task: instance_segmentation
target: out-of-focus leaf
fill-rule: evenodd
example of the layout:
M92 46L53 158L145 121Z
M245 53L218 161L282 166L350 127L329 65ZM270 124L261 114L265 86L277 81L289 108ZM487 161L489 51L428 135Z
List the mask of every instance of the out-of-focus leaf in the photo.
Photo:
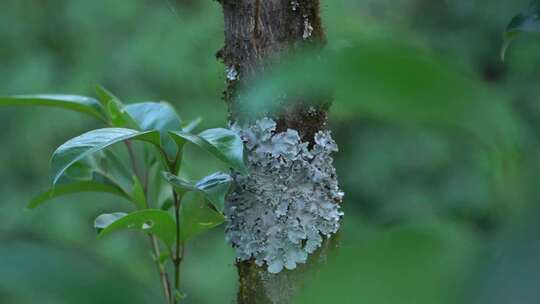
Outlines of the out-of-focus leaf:
M102 230L99 235L100 238L105 236L113 232L123 230L139 230L156 235L159 238L169 246L172 246L175 240L175 224L174 220L170 214L164 211L155 209L147 209L145 210L137 211L129 214L111 223Z
M503 45L501 51L501 59L504 60L506 55L507 50L511 43L519 34L524 33L540 33L540 0L533 0L527 10L515 16L507 26L503 35Z
M95 219L94 224L94 228L96 229L97 233L99 233L114 222L126 216L127 214L128 213L120 212L115 212L117 213L104 214L100 215Z
M275 110L283 104L283 96L287 96L286 102L296 99L318 101L331 94L336 98L332 106L332 113L343 118L372 118L398 124L420 126L440 130L463 133L472 136L484 145L498 145L510 150L522 139L521 127L512 109L498 96L493 94L474 78L472 72L459 68L450 61L418 47L390 40L350 40L348 46L321 53L307 51L274 68L265 78L255 80L242 95L241 103L242 113L249 115L262 113Z
M197 118L186 123L182 124L182 130L185 132L191 132L202 122L202 118L200 117Z
M63 244L39 238L35 236L27 238L16 238L8 236L0 236L0 258L0 268L2 272L0 279L0 293L7 292L9 301L2 304L15 303L43 303L114 304L125 303L138 304L149 303L160 297L159 289L154 290L143 284L132 275L127 273L119 267L101 258L93 252L75 244ZM119 290L129 290L129 292L119 292Z
M535 304L539 302L540 294L537 283L538 276L540 272L540 261L538 257L540 253L540 240L538 236L540 229L538 218L540 210L535 203L526 210L527 214L523 217L523 221L514 226L490 244L478 265L476 274L467 291L474 298L468 303L481 304L502 304L519 302L521 304Z
M59 147L54 153L51 162L53 184L55 184L66 170L72 165L78 161L94 153L104 149L116 143L128 140L138 140L148 142L160 147L160 142L159 133L156 131L141 132L129 129L119 128L105 128L91 131L83 134L68 141Z
M217 226L224 222L224 216L210 208L205 201L205 195L199 192L189 192L184 197L182 201L180 220L181 226L181 242L185 243L189 239L201 233Z
M179 177L164 171L164 178L178 191L183 193L193 191L200 192L204 194L206 198L219 212L223 212L225 197L229 190L232 180L228 174L218 172L205 177L196 183L194 184L183 180Z
M41 95L20 95L4 97L0 97L0 106L44 106L61 108L88 114L102 121L106 121L103 108L98 101L92 98L83 96L73 95L52 95L45 94Z
M172 159L176 156L177 148L173 140L169 136L167 132L170 131L178 131L182 130L182 123L177 113L168 103L162 102L159 103L155 102L146 102L142 103L129 104L123 109L135 120L142 131L156 130L160 132L164 148L169 158Z
M179 131L169 132L180 150L186 142L190 142L209 152L210 153L227 164L234 169L243 174L247 174L248 172L244 160L244 147L242 139L234 132L230 130L222 128L217 128L204 131L198 135L188 133Z
M119 188L115 186L108 184L97 183L92 181L83 182L75 183L58 185L51 189L38 195L38 196L31 200L31 201L27 206L28 209L33 209L50 200L66 195L84 192L94 192L107 193L123 197L129 200L129 196Z
M143 209L148 207L148 205L143 187L138 177L134 176L133 177L133 182L132 197L134 201L139 208L139 209Z
M406 224L370 234L357 231L351 233L357 240L344 242L335 258L330 259L327 265L320 266L317 274L293 303L304 304L337 303L418 304L445 304L462 303L459 298L462 287L466 284L466 280L477 253L472 237L469 232L449 224L423 224ZM346 229L343 235L347 236Z

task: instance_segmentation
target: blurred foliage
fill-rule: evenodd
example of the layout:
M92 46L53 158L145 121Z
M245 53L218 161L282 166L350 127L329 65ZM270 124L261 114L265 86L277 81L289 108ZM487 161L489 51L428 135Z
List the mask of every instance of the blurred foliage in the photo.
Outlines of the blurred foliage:
M524 39L512 46L504 64L499 58L503 30L513 16L527 7L529 1L433 0L337 0L322 2L331 65L309 65L309 56L299 61L300 69L280 72L273 82L264 82L252 97L259 101L283 84L293 90L300 85L336 84L336 101L329 121L341 150L336 156L336 167L346 194L343 248L337 259L313 279L313 285L299 301L314 303L472 303L512 303L520 295L523 303L538 303L536 249L538 226L530 223L537 198L540 124L540 39ZM222 17L218 4L212 1L162 0L99 1L61 0L41 2L29 0L3 0L0 12L0 95L31 93L71 93L91 96L94 84L102 84L129 101L165 100L174 105L185 120L204 115L203 128L226 124L226 106L220 99L224 84L223 67L213 56L223 43ZM97 241L91 223L98 213L124 210L128 205L104 195L64 197L44 209L22 212L30 196L46 188L48 165L45 158L65 140L96 126L96 122L76 114L43 108L14 109L4 108L0 112L1 141L0 160L0 303L80 303L72 298L84 287L83 299L103 303L135 303L160 294L157 276L142 238L112 237ZM233 253L218 230L193 240L183 274L187 293L186 303L231 303L237 290ZM188 146L185 168L196 180L221 165ZM28 293L20 286L42 285Z

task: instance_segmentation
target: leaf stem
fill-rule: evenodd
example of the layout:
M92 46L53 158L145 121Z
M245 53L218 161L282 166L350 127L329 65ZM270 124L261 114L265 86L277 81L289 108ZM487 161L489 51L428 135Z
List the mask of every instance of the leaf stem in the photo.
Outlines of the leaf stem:
M175 270L175 294L174 303L176 304L177 302L176 296L176 292L179 292L181 286L180 284L181 280L180 276L181 264L183 257L184 247L181 243L180 234L180 216L181 198L173 188L173 197L175 210L176 228L176 246L175 255L173 259L173 262Z

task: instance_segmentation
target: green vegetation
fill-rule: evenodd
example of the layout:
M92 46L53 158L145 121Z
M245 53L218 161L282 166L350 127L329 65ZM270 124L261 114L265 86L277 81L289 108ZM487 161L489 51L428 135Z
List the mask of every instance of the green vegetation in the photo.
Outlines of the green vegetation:
M174 286L174 262L185 255L179 279L182 303L230 303L235 298L237 279L233 250L223 237L223 198L231 181L225 173L231 168L244 172L239 140L226 130L226 107L221 98L225 80L224 66L214 58L224 41L221 8L212 1L62 1L6 0L0 11L0 71L0 97L0 115L0 244L0 303L153 303L164 294L156 269L169 271ZM328 43L322 60L309 52L273 68L272 77L254 83L244 94L256 105L271 103L275 92L333 94L329 127L340 147L334 162L345 194L341 254L320 272L297 299L298 303L511 303L537 303L538 206L540 112L539 97L540 38L516 34L537 31L537 5L526 10L529 1L454 1L327 0L322 7ZM102 84L129 102L124 103L104 89L97 89L97 98L58 94L92 95L93 84ZM158 236L158 253L152 239L149 253L147 232ZM215 140L224 139L230 149L222 150ZM128 228L144 233L115 233ZM502 45L506 51L505 62L500 61ZM46 159L53 154L50 169Z

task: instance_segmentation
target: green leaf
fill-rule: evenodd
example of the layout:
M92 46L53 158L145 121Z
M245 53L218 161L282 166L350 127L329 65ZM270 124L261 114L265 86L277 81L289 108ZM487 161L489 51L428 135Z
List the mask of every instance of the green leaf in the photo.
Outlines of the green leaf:
M140 209L148 208L148 204L147 202L145 193L142 185L138 178L135 176L133 176L133 181L132 198L134 202L139 208Z
M200 191L193 184L180 178L180 177L174 175L168 172L163 172L163 175L166 180L175 188L178 193L183 194L192 191Z
M117 195L129 199L129 196L119 188L115 186L106 184L98 183L91 181L82 182L67 184L58 185L51 189L38 195L38 196L31 200L31 201L27 206L28 209L33 209L50 200L63 196L76 193L87 192L96 192L107 193Z
M100 215L95 219L94 224L94 228L96 229L97 233L99 233L114 222L126 216L127 214L128 213L120 212L115 212L117 213L105 214Z
M225 197L229 190L232 180L228 174L218 172L205 177L196 183L194 184L183 180L179 177L166 172L163 172L165 179L178 191L183 193L193 191L203 193L208 201L215 207L218 212L223 212L224 208L224 203Z
M188 122L184 124L182 124L182 130L185 132L191 132L202 122L202 118L200 117L197 118Z
M124 109L133 119L139 126L140 130L145 131L156 130L160 132L164 148L169 158L174 159L177 149L173 140L169 136L167 132L170 131L178 131L182 130L182 125L181 120L175 110L168 103L162 102L159 103L155 102L145 102L143 103L138 103L127 105Z
M138 140L148 142L160 147L159 132L153 131L141 132L129 129L119 128L105 128L91 131L83 134L68 141L59 147L54 153L51 162L53 184L55 184L65 171L76 162L94 153L104 149L116 143L128 140Z
M181 228L180 238L182 243L184 243L189 239L201 233L220 225L220 224L224 222L224 216L210 208L205 202L205 198L203 194L199 192L188 192L182 201L180 218Z
M230 188L232 182L232 178L227 174L218 172L205 177L196 183L195 186L203 192L204 192L207 198L218 211L223 212L224 208L224 204L225 198Z
M98 85L95 89L99 100L106 108L110 102L114 100L118 100L119 101L120 99L107 89L105 87Z
M61 108L87 114L105 122L106 118L104 114L104 109L98 101L92 98L83 96L73 95L59 95L41 94L39 95L20 95L4 97L0 97L0 106L44 106Z
M98 237L101 238L113 232L123 230L139 230L156 235L160 239L169 246L172 246L175 240L175 222L171 215L165 211L154 209L143 210L134 212L122 217L106 226L100 233Z
M540 0L534 0L530 5L528 9L514 17L509 24L506 29L503 36L503 46L501 50L501 59L504 60L508 48L511 43L519 34L524 33L540 33Z
M138 124L143 131L156 130L164 132L171 130L182 130L182 124L178 115L172 106L164 102L144 102L142 103L138 103L126 105L125 109Z
M188 133L179 131L169 132L177 144L177 145L180 150L187 141L192 143L207 151L233 168L242 174L247 174L248 172L244 160L244 147L242 139L234 132L230 130L222 128L217 128L204 131L198 135Z

